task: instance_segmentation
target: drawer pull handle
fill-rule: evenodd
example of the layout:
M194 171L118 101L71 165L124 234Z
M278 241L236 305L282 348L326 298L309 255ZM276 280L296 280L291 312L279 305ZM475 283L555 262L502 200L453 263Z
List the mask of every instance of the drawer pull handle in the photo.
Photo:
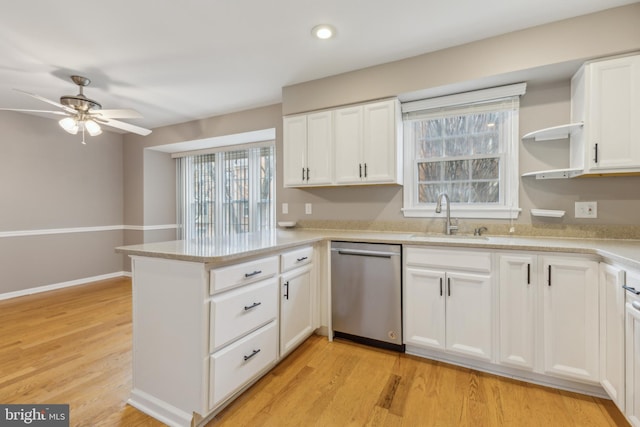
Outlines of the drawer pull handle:
M247 311L252 309L262 304L260 303L262 302L254 302L252 305L248 306L244 306L244 310Z
M257 270L250 273L245 273L245 278L249 278L262 273L262 271L261 270Z
M256 355L262 350L258 349L257 350L253 350L251 354L247 356L248 355L243 356L245 362L252 358Z
M623 285L623 288L632 293L638 295L640 295L640 291L636 290L634 287L626 286L628 285Z
M305 257L297 258L297 262L301 262L307 260L308 258L307 256L303 256Z
M633 308L639 311L640 311L640 302L634 301L633 300L631 304Z

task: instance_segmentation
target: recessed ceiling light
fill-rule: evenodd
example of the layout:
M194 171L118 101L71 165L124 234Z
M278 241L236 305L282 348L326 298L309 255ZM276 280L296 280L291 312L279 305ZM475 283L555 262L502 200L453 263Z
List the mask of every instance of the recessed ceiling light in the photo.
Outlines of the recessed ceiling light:
M312 34L316 37L320 39L328 39L334 36L335 32L335 28L331 26L326 24L321 24L323 25L318 25L312 28Z

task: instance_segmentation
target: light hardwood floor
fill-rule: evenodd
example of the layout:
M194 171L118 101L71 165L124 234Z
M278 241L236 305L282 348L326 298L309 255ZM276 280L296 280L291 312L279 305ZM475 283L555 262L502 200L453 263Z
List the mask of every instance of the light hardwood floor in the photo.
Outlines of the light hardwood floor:
M629 426L611 401L551 389L410 356L339 341L331 343L323 337L313 336L299 348L210 422L209 426L509 426ZM69 403L72 426L158 426L163 425L125 403L131 386L131 294L130 279L122 278L4 301L0 304L0 403Z

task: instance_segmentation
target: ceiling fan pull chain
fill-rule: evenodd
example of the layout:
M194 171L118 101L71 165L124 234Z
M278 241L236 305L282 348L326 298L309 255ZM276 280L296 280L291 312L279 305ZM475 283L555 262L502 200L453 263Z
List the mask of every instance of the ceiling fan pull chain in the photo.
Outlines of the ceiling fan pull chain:
M82 144L85 145L86 145L85 138L85 129L84 125L80 126L82 127Z

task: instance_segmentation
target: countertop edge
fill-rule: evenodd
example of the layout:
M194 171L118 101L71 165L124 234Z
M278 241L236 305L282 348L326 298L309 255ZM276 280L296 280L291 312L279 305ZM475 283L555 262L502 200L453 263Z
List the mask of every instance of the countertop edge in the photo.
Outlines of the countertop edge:
M159 250L158 245L182 242L177 241L152 243L117 247L115 252L131 256L150 257L211 264L219 264L254 257L305 245L329 241L361 241L373 243L399 244L407 246L434 246L446 248L458 248L572 253L598 256L609 262L617 263L640 269L640 240L588 239L566 238L489 236L487 240L470 237L457 239L438 235L428 236L418 239L412 237L415 233L370 232L329 230L308 230L300 231L279 231L278 240L271 244L258 247L242 247L227 254L215 255L199 255L182 251Z

